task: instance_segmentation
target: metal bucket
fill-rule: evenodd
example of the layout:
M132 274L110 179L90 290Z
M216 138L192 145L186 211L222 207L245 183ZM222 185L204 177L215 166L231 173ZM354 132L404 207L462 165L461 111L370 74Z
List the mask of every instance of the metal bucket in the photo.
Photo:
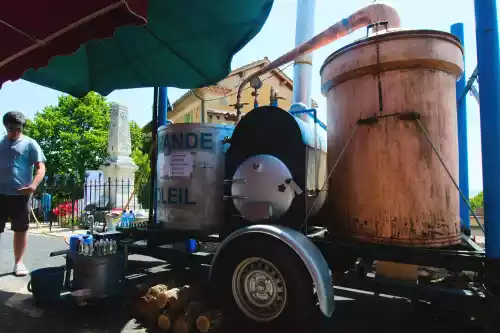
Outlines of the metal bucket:
M90 293L89 299L99 299L118 294L121 290L125 274L125 257L121 254L113 254L115 255L97 256L88 256L76 255L74 262L73 289L78 290L88 289Z

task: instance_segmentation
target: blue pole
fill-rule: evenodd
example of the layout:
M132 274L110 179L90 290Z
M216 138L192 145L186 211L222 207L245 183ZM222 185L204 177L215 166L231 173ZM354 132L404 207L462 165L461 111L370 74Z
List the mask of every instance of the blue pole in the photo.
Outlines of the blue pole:
M474 0L475 11L478 69L480 89L480 116L482 151L485 232L486 248L486 254L489 259L500 259L500 178L498 174L500 169L500 70L498 24L496 0Z
M462 77L457 81L456 86L457 106L458 143L459 157L459 187L466 198L469 198L469 186L468 163L468 149L467 126L467 109L465 97L460 103L459 100L466 88L466 76L465 65ZM465 234L470 235L470 212L467 203L460 199L460 216L462 225L462 229ZM464 27L463 23L456 23L451 26L451 33L458 37L465 50L464 37ZM465 55L464 57L464 64L465 62Z
M157 126L155 126L153 130L157 131L159 127L163 126L167 124L167 87L158 87L158 101ZM157 177L155 177L154 187L154 211L157 212L158 201L158 195L157 191L158 183ZM155 214L155 224L157 221L157 214ZM157 155L161 152L155 150ZM158 170L155 170L155 174L156 172Z
M156 158L157 154L157 150L155 146L153 146L153 152L152 157L150 161L151 175L150 181L151 185L151 191L150 195L151 201L151 208L149 215L150 223L154 225L157 221L157 213L156 215L157 207L157 193L156 189L157 179L157 160ZM154 95L152 115L152 133L153 145L157 139L158 117L158 99L159 91L158 87L153 88Z
M158 113L158 127L163 126L167 124L167 98L168 100L167 93L167 87L159 87L159 92Z

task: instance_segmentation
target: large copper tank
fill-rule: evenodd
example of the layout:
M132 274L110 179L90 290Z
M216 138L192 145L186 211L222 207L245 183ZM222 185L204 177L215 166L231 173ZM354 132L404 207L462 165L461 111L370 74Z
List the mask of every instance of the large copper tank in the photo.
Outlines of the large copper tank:
M460 242L459 194L417 122L390 116L386 118L379 118L377 123L360 126L330 179L329 186L330 224L333 236L353 238L362 241L414 247L442 247ZM459 42L453 35L444 32L425 30L398 30L364 38L333 53L325 62L321 70L322 90L327 99L328 135L328 169L331 169L352 133L359 119L405 112L418 112L421 116L421 122L454 178L458 180L458 149L455 82L463 74L463 51Z

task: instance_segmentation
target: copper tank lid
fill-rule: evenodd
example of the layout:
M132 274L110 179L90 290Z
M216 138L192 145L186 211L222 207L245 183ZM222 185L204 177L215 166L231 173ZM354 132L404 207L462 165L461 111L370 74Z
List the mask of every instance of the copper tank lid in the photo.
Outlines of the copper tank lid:
M463 48L459 39L454 35L450 33L438 30L422 29L405 29L400 28L396 29L383 30L376 34L372 34L357 40L333 52L324 62L320 70L320 76L325 66L341 55L354 49L372 44L395 39L405 39L415 37L421 38L424 37L442 39L454 43L461 51L463 54Z

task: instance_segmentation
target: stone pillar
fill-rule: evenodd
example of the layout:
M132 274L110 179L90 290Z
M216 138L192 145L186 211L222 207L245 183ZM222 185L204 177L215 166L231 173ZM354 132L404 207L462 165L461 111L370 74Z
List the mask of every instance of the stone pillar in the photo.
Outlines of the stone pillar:
M108 157L100 168L103 170L105 183L111 178L111 191L105 194L104 203L110 201L111 207L123 208L126 204L129 197L133 191L135 179L135 172L139 169L130 156L132 152L131 147L131 138L127 107L113 102L111 109L110 122L108 137ZM135 201L136 210L140 208L135 195L129 206L132 210Z

